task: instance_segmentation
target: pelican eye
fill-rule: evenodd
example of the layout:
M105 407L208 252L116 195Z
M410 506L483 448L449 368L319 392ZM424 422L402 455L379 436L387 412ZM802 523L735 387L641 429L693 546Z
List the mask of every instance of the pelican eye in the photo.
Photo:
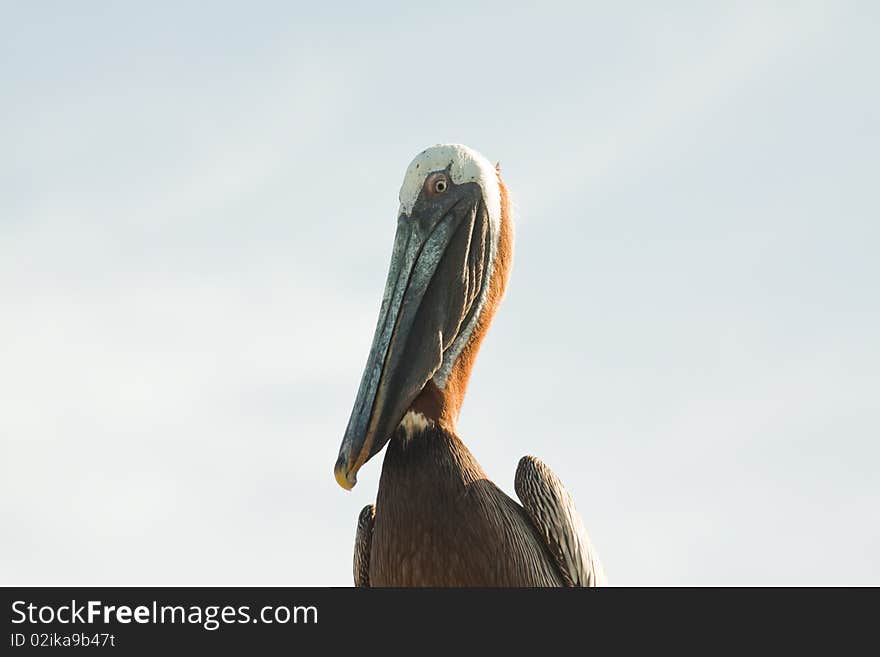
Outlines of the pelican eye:
M434 196L442 194L449 188L449 181L445 173L435 173L430 176L426 182L427 191L430 195Z

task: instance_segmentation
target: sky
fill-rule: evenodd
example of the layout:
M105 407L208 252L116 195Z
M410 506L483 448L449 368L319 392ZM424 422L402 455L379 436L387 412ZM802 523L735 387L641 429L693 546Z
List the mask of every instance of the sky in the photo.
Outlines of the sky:
M495 482L512 496L515 465L525 453L542 458L570 489L613 585L880 584L880 295L880 155L880 47L877 3L537 3L528 9L509 3L225 3L131 3L3 3L0 15L0 584L349 585L357 512L375 499L382 455L365 465L351 494L338 487L331 472L372 339L396 225L397 193L410 158L434 142L463 142L498 162L516 205L516 254L508 294L480 353L459 423L461 436Z

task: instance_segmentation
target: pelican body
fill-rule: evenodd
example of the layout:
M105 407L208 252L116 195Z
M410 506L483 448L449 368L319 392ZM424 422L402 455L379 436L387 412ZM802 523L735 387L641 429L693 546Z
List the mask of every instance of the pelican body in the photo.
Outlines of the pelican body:
M496 167L470 148L449 143L424 150L408 166L401 189L396 233L389 272L373 342L335 468L336 479L343 488L353 488L359 468L387 444L376 503L363 509L358 519L354 559L354 579L357 586L597 586L605 583L604 574L571 497L556 476L539 460L529 455L520 460L514 480L518 503L493 484L456 433L456 424L476 354L506 288L513 255L513 227L507 190Z

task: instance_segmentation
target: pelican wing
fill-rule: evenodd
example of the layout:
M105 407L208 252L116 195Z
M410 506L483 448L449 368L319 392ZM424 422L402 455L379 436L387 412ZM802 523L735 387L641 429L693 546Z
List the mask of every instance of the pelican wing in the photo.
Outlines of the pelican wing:
M370 587L369 575L370 565L370 558L375 512L375 505L366 505L359 514L354 550L353 567L354 582L356 587Z
M545 543L568 586L583 587L603 586L607 583L604 572L571 496L558 478L543 462L532 456L525 456L518 463L515 480L515 490L538 534Z

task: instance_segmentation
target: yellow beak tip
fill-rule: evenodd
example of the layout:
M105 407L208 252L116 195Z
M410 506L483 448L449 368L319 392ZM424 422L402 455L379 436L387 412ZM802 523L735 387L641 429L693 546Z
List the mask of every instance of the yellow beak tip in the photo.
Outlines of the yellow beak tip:
M356 476L352 475L350 478L345 471L345 467L338 464L334 469L335 478L338 484L344 489L349 491L353 489L357 481Z

